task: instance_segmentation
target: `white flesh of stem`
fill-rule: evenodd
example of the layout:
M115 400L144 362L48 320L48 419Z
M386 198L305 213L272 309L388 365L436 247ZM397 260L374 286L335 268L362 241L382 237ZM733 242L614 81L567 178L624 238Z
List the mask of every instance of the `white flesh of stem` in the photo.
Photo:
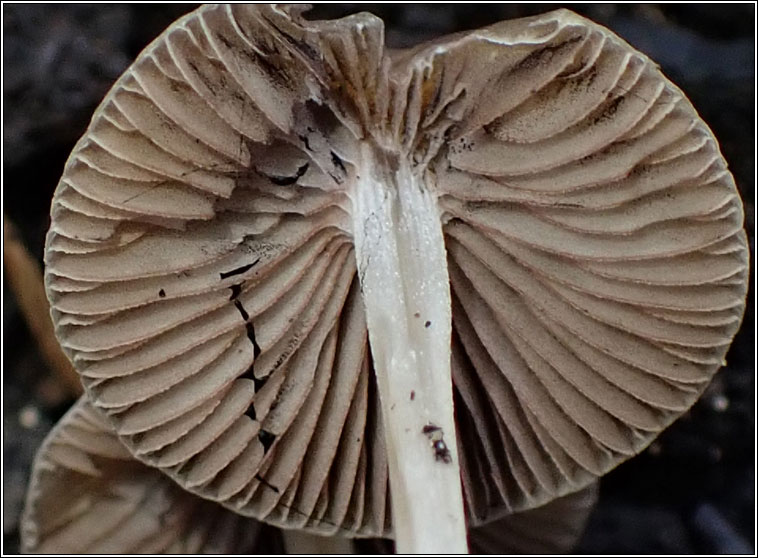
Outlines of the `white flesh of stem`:
M356 255L385 429L389 468L394 533L397 553L467 553L466 531L455 428L450 360L451 330L451 305L446 256L437 201L403 158L395 158L365 144L353 194Z

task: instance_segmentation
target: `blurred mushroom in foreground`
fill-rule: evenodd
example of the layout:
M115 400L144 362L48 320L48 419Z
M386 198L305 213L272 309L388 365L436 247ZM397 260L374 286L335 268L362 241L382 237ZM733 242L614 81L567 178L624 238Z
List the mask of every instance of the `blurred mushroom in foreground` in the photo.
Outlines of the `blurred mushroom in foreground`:
M82 397L49 435L35 465L23 524L24 552L100 554L105 553L242 554L271 552L272 544L260 523L185 492L159 471L136 461L120 442L103 415ZM555 500L539 508L506 516L470 533L473 550L480 553L554 553L569 550L580 535L596 498L596 487L595 483L586 489ZM346 554L355 550L349 538L312 536L288 530L283 536L284 550L292 554L315 553ZM374 544L380 554L387 545Z
M120 442L101 413L82 398L64 417L47 438L36 461L23 523L24 552L41 553L226 553L243 552L253 547L260 524L193 496L180 488L157 470L146 466L134 459Z
M405 51L384 51L382 21L366 13L332 21L305 21L298 6L206 6L178 21L144 51L106 97L68 162L53 203L46 255L46 281L58 338L80 374L91 406L101 411L133 457L165 473L185 489L243 515L286 528L329 535L395 538L398 552L467 552L466 530L575 492L640 450L695 401L719 366L743 315L747 276L747 252L740 201L715 139L681 92L662 76L651 61L605 29L564 9L449 37Z

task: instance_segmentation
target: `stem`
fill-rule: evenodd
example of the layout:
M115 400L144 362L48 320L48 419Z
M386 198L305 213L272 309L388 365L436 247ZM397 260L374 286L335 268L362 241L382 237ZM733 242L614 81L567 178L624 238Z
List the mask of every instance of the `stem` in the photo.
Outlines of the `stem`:
M464 553L468 552L454 418L450 364L451 326L451 304L446 256L439 212L435 198L405 160L364 143L361 163L354 193L354 218L356 254L385 429L389 468L394 533L397 553Z

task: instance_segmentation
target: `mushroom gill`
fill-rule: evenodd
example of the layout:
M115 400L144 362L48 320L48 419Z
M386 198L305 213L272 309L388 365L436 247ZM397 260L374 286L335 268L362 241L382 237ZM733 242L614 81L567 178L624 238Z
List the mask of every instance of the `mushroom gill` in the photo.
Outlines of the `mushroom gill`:
M640 450L696 400L720 365L743 314L747 275L747 252L741 203L715 139L684 96L649 60L607 30L565 10L503 23L399 52L384 51L382 21L366 13L328 22L304 20L301 6L205 6L176 22L147 48L105 97L67 163L54 199L46 252L46 282L58 338L80 374L90 403L102 411L133 457L164 472L182 487L231 510L278 526L346 536L395 536L399 552L466 552L466 530L503 514L530 509L585 487Z
M115 553L156 554L174 554L237 553L251 550L262 525L209 502L198 498L183 490L158 471L137 462L120 442L103 415L82 397L61 420L46 439L36 461L22 524L23 551L44 554L72 553L101 554Z
M160 472L137 461L122 444L102 412L93 407L86 397L82 397L50 432L38 455L30 485L23 521L23 552L41 554L207 554L239 554L262 553L277 546L276 537L259 522L235 513L185 491ZM478 553L559 553L571 548L577 541L597 498L597 482L584 489L554 500L540 507L502 517L470 532L471 548ZM361 548L353 544L353 539L338 537L328 538L292 530L283 534L284 551L290 554L316 553L349 554L363 548L384 554L392 547L381 540L367 540Z

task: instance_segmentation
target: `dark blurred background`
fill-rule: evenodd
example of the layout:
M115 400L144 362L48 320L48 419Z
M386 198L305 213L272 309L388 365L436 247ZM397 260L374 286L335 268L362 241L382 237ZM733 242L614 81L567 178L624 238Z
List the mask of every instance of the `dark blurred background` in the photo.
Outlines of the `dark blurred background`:
M618 467L602 480L600 500L576 551L580 553L629 554L755 553L755 336L754 295L751 289L746 318L727 358L728 366L720 371L700 401L641 455ZM174 20L196 6L192 5L85 5L4 4L3 73L3 192L4 212L19 226L21 238L40 262L51 197L69 152L84 131L95 108L114 81L146 45ZM617 5L500 4L488 5L318 5L309 17L331 18L368 10L385 19L388 46L406 46L450 32L480 27L498 21L567 7L611 29L660 64L662 69L688 96L716 135L743 197L752 261L754 253L755 133L755 4L717 4ZM18 521L32 459L45 434L73 401L50 376L4 281L3 288L3 513L3 544L6 554L18 551Z

